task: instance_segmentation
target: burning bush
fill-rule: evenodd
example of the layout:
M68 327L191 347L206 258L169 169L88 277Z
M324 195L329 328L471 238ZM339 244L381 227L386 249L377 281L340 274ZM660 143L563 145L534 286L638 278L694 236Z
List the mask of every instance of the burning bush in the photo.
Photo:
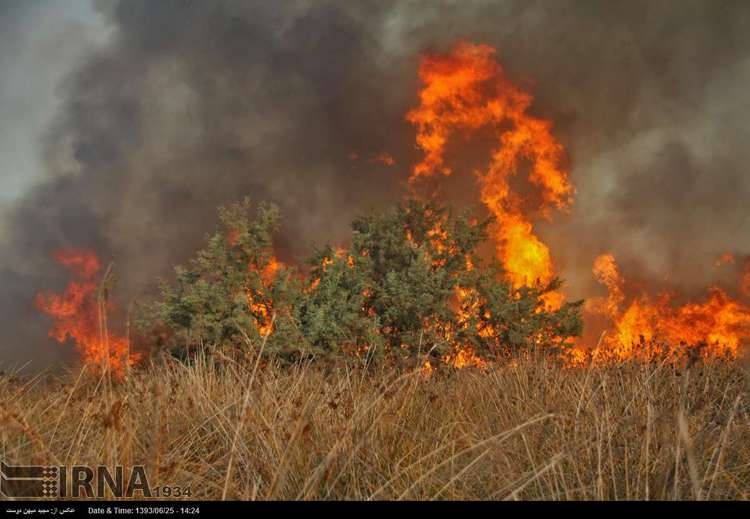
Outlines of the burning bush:
M281 336L298 340L293 312L299 305L302 287L293 270L276 261L272 251L272 235L278 229L279 214L275 206L260 204L251 218L251 203L247 198L243 202L220 209L221 230L208 237L207 244L188 265L175 267L176 280L172 284L162 281L160 299L141 308L139 323L142 329L164 326L173 333L166 339L166 347L190 350L196 346L238 343L243 339L256 344L266 335Z
M257 347L265 340L265 351L288 360L311 357L333 357L400 364L426 354L431 365L441 360L456 366L482 365L489 359L536 345L555 350L581 331L580 303L567 303L552 312L544 303L544 295L559 288L559 279L543 285L514 288L496 261L484 262L476 250L487 238L486 229L492 220L478 221L439 205L412 200L387 211L359 217L353 223L351 244L347 249L328 246L316 252L307 262L308 274L279 263L272 254L272 234L278 228L279 212L271 206L259 205L253 218L248 200L220 210L222 228L208 239L208 244L187 267L177 267L175 284L162 283L161 299L147 307L144 323L165 325L173 332L169 347L185 350L199 345L248 344Z

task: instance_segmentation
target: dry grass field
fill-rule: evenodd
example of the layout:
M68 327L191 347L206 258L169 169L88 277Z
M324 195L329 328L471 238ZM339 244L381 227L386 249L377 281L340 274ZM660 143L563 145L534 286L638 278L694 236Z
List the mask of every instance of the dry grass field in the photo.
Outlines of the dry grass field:
M307 365L284 368L227 352L197 357L191 365L163 356L110 385L90 367L64 376L0 377L0 452L7 463L145 465L152 485L190 486L193 499L350 499L354 500L503 499L587 500L678 499L748 499L750 495L750 406L747 367L739 362L677 368L666 364L633 364L609 367L565 368L544 359L523 358L490 369L438 370L431 374L378 372Z

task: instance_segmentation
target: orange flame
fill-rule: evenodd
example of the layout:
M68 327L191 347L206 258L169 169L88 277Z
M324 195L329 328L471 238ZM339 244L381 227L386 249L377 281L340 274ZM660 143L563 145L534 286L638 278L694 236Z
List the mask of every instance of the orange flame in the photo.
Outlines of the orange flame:
M380 163L386 166L394 166L396 162L393 156L385 152L382 152L373 157L372 162Z
M717 267L728 264L732 264L736 261L734 255L730 252L723 252L717 259L715 263Z
M551 132L552 122L528 114L534 97L509 80L490 46L459 43L447 54L424 55L419 70L421 84L418 107L406 113L406 120L416 127L416 145L424 155L413 168L409 181L412 186L422 179L454 173L446 163L447 146L458 136L486 130L493 132L495 145L485 169L478 174L480 199L498 222L492 231L498 257L505 269L507 278L514 287L547 285L556 276L551 250L534 232L533 221L549 217L552 210L568 210L575 191L564 163L566 152ZM750 338L750 306L733 299L719 287L710 287L702 301L679 304L672 293L630 295L613 254L603 254L595 259L592 275L607 288L608 296L587 301L586 311L607 318L612 325L594 352L579 344L567 352L571 366L591 360L604 362L637 359L737 356L740 346ZM107 322L97 298L99 262L93 253L85 251L56 252L55 259L77 277L62 294L38 294L36 304L43 311L56 319L49 335L61 343L72 338L86 363L110 366L116 374L137 360L129 351L128 340L110 334L103 322ZM458 321L448 328L444 323L425 323L425 327L440 326L452 349L441 357L441 362L457 368L487 366L470 344L463 344L459 337L482 307L472 291L459 287L454 294ZM283 265L272 257L266 267L248 265L259 270L263 287L254 294L247 292L247 302L256 319L260 335L272 334L273 301L264 299ZM446 233L439 224L428 231L428 237L437 253L451 252ZM511 186L511 179L522 171L529 185L538 192L536 205ZM558 290L544 295L545 308L552 310L560 308L566 297ZM739 290L750 298L750 259L745 265ZM345 258L348 268L355 268L358 260L339 247L332 252L336 258ZM383 151L369 161L393 167L396 159ZM229 228L225 239L228 247L236 246L241 232ZM716 267L735 263L735 256L727 251L715 261ZM425 360L420 370L427 376L434 370L429 360ZM324 273L335 261L332 256L321 261ZM315 277L304 290L316 290L321 280ZM478 331L484 337L496 336L496 331L489 328ZM355 345L353 353L361 356L369 346ZM351 152L350 160L361 160L358 152ZM446 260L432 259L437 267ZM467 257L467 268L472 269L471 259Z
M608 291L608 298L603 302L599 299L591 299L587 308L598 313L604 313L612 317L617 315L619 310L619 306L623 301L625 297L623 291L623 281L614 257L612 254L602 254L595 259L593 270L593 274L596 279L607 287Z
M54 318L53 325L48 335L63 344L70 338L75 342L75 346L85 363L107 367L118 376L123 374L125 366L134 364L139 358L129 351L129 344L126 338L111 334L106 327L106 316L102 314L97 297L98 283L96 277L100 270L100 264L95 254L89 251L68 250L56 252L53 256L57 262L69 269L78 279L70 282L62 294L48 293L37 294L36 305L40 310Z
M624 289L625 284L612 254L605 254L596 258L593 271L596 278L608 288L609 294L606 301L597 300L588 307L589 311L606 315L613 321L610 335L604 339L595 355L600 360L616 360L665 358L676 360L693 352L703 358L712 358L724 356L735 357L742 342L750 338L750 307L734 300L718 287L710 287L703 301L676 305L674 293L661 293L654 299L643 293L633 298L623 311L620 307L625 300Z
M446 338L452 345L452 351L444 355L441 360L445 363L459 369L472 366L483 369L487 367L487 363L477 355L474 349L471 345L463 344L458 343L454 338L455 332L447 329ZM479 303L475 291L459 287L456 291L456 296L458 311L458 328L461 329L467 326L471 320L472 316L479 312ZM489 337L495 335L495 330L488 328L480 330L479 334L484 337Z
M246 294L249 308L256 318L256 325L259 335L263 337L270 335L273 331L273 320L272 316L273 310L273 301L256 301L252 294L249 290ZM260 272L261 279L263 286L267 289L271 287L279 271L285 265L272 256L267 264ZM257 295L261 297L264 295L264 290L260 290ZM254 268L250 264L249 269Z
M497 245L497 254L504 266L510 280L515 287L538 284L544 286L554 278L554 268L549 248L535 235L529 218L521 208L522 197L510 189L509 178L517 173L524 161L529 163L528 181L540 189L541 203L537 210L538 215L548 217L550 208L565 209L570 206L574 189L561 165L565 151L551 133L551 122L527 114L534 98L507 79L503 69L493 58L495 50L490 46L459 43L450 54L424 56L418 72L423 86L419 93L420 106L407 114L406 119L417 127L416 145L425 153L423 159L414 166L410 180L412 184L421 178L433 176L437 170L448 176L453 172L444 164L446 146L455 133L478 130L487 126L496 132L498 146L492 153L488 169L479 175L481 200L498 220L494 238ZM559 308L564 298L560 293L549 293L545 301L550 309Z

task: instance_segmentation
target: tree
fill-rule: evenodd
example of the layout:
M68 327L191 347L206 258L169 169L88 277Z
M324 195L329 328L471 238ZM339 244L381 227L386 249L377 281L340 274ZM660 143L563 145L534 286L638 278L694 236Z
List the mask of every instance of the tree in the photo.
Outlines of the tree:
M160 285L161 297L142 312L141 325L149 326L159 323L174 332L169 347L188 349L197 345L238 344L248 340L257 345L267 336L294 336L297 319L293 315L301 294L299 281L295 275L295 270L279 263L273 256L272 237L279 224L279 210L272 205L260 204L252 217L250 200L245 198L243 202L220 208L219 214L222 227L207 238L207 244L186 267L175 267L175 280L173 284L162 281ZM268 350L278 349L277 353L287 353L284 346L273 341Z
M439 205L411 200L387 212L359 217L353 223L352 245L347 249L333 250L330 246L311 258L311 280L300 311L302 333L319 351L332 352L353 351L361 356L399 359L430 351L433 357L450 358L458 348L468 348L480 358L492 358L537 344L559 348L567 338L581 334L580 302L566 304L553 313L544 309L542 299L543 294L559 287L559 279L544 287L525 287L515 290L505 281L500 266L494 261L484 266L476 248L487 239L486 229L492 220L475 221L467 214L458 215Z
M484 262L476 250L487 238L487 228L492 219L477 221L467 213L458 214L438 204L410 200L387 211L360 216L353 221L351 243L348 248L323 247L307 261L308 275L279 263L272 255L272 234L278 228L279 214L275 207L260 204L253 219L248 199L219 211L223 228L208 238L208 244L187 267L177 267L175 284L162 283L160 299L150 307L151 315L174 332L173 346L204 344L258 344L267 336L267 351L289 361L305 357L402 362L428 352L434 362L456 358L461 351L483 361L536 345L559 349L569 337L581 334L580 302L564 304L558 311L545 310L541 296L559 286L559 279L544 287L513 288L505 279L497 261Z

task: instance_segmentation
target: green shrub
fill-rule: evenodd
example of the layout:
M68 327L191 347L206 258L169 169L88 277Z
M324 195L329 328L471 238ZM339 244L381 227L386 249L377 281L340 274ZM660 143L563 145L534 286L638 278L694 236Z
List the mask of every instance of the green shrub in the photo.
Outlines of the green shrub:
M289 361L305 357L403 361L427 352L432 358L451 356L459 348L469 348L481 359L493 358L538 344L551 349L562 347L564 339L581 334L580 302L564 304L558 311L545 310L541 296L560 287L559 279L547 286L514 289L505 281L497 261L484 262L476 250L487 238L486 230L491 220L477 221L439 205L412 200L381 213L372 213L355 219L349 248L324 247L307 260L307 274L277 263L272 254L272 235L278 229L279 215L275 207L261 204L253 216L247 200L220 210L221 229L208 238L208 244L187 267L178 267L174 284L162 283L160 299L147 307L145 323L165 325L173 334L169 345L174 348L226 344L258 346L267 334L266 351Z

